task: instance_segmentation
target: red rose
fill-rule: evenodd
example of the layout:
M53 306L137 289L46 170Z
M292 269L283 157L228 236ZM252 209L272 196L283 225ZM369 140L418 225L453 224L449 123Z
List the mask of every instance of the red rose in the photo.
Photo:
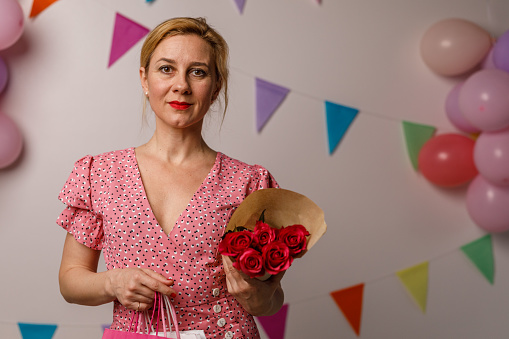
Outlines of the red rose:
M306 249L307 240L305 236L309 236L310 234L304 226L296 224L291 226L284 227L280 229L277 238L283 242L287 245L290 251L290 255L294 256Z
M265 274L263 265L263 261L261 253L256 250L252 248L248 248L241 254L239 256L235 262L233 262L233 267L245 273L251 278L262 276Z
M250 247L253 242L254 237L252 232L246 230L244 231L234 232L230 232L226 233L219 245L218 249L220 254L230 256L235 258L245 250Z
M277 233L277 229L273 228L267 224L261 221L257 221L254 230L254 235L257 240L258 248L259 249L260 249L269 243L274 241L276 239Z
M293 257L290 256L290 251L287 245L286 245L281 241L277 240L266 245L262 250L262 254L264 265L266 272L272 275L278 274L280 272L287 270L293 262Z

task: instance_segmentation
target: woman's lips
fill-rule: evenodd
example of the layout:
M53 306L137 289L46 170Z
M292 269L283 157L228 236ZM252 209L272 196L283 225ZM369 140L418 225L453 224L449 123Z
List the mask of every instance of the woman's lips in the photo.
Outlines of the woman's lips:
M190 103L184 102L173 101L169 103L172 108L179 110L184 110L190 107L191 105Z

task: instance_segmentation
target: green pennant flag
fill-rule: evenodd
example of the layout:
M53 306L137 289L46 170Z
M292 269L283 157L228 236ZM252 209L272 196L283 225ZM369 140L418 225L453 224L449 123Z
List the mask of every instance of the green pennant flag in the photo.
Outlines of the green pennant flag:
M427 297L428 283L428 262L423 262L423 263L407 268L396 273L399 278L407 290L417 303L421 309L424 314L426 310Z
M403 127L407 150L412 164L415 170L418 171L418 156L421 149L424 144L434 135L436 128L432 126L419 124L406 121L402 122Z
M492 285L494 282L494 262L492 246L492 239L491 234L489 234L467 244L462 246L461 249L464 253L475 265L478 269Z

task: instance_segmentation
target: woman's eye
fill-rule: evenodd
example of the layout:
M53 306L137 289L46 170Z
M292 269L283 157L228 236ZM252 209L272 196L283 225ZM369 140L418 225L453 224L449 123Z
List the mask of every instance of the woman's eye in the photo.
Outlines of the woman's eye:
M165 73L170 73L172 70L170 66L162 66L158 69L162 72Z
M204 70L200 69L195 69L191 71L192 75L199 77L203 77L207 74Z

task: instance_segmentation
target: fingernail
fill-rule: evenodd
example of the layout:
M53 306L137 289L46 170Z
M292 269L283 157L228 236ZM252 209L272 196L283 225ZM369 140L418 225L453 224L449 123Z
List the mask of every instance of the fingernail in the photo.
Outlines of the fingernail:
M175 298L177 296L176 293L171 293L170 297L171 296L173 298Z

